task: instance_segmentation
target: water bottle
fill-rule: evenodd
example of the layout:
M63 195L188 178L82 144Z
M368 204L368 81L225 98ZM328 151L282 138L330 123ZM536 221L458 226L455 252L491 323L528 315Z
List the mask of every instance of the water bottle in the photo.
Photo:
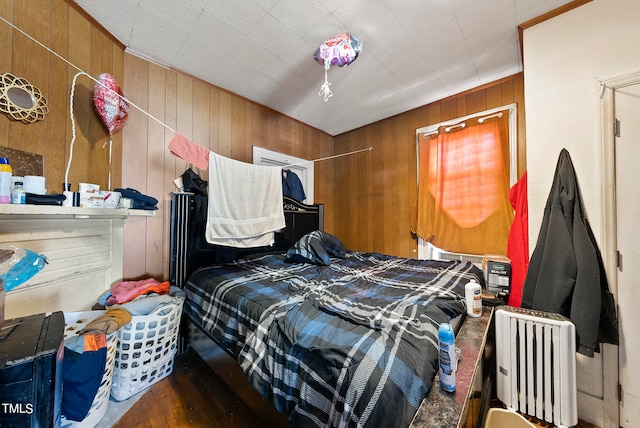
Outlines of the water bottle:
M439 377L441 389L447 392L454 392L456 388L455 372L456 366L455 339L452 326L448 323L441 323L438 330L439 362Z
M12 169L8 158L0 157L0 204L7 204L11 203L12 172Z
M465 285L465 301L467 309L467 315L473 317L480 317L482 314L482 297L481 286L473 279Z

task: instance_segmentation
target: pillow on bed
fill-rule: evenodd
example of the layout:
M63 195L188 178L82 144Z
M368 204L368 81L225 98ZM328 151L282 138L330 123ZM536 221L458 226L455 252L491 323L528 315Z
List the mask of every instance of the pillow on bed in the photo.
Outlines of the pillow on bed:
M336 237L328 233L321 231L314 231L305 235L301 238L288 250L287 255L288 259L295 262L316 264L321 265L330 265L330 256L346 258L346 250L341 241Z

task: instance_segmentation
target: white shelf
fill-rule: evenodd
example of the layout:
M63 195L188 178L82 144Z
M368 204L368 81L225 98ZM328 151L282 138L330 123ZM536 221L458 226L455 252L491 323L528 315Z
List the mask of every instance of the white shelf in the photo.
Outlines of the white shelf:
M102 208L69 207L46 205L16 204L0 204L0 218L32 217L36 216L39 218L74 218L78 219L89 218L126 218L132 216L144 216L151 217L155 216L156 210L115 209Z

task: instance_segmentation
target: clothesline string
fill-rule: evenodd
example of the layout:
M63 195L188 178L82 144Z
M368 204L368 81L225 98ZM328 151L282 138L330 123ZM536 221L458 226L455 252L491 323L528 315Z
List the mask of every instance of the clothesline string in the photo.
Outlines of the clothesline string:
M0 19L6 23L11 27L25 36L49 52L80 72L79 74L85 75L95 82L111 92L130 105L134 107L172 132L176 132L176 131L163 122L146 111L122 95L107 87L92 76L42 43L22 30L21 29L5 19L4 17L0 16Z
M80 72L74 77L74 86L75 84L75 80L79 74L87 76L96 83L115 94L121 99L137 109L169 130L174 133L177 131L172 128L137 105L119 93L107 87L92 76L42 43L25 32L1 16L0 19L6 23L11 27L69 65ZM373 150L372 145L368 148L341 154L330 156L283 166L284 167L290 167L308 163L322 161L367 151ZM65 175L66 176L68 173L68 167ZM65 176L65 182L68 179Z
M317 162L336 158L349 155L355 154L366 151L372 151L374 147L370 146L370 147L349 152L320 158L300 162L292 164L282 165L281 168L287 168L313 162L313 163Z

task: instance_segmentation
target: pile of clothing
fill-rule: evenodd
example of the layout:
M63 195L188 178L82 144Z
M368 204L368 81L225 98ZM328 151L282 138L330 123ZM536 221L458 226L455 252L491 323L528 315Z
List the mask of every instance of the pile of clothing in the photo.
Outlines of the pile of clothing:
M98 301L99 304L109 308L109 310L120 309L125 310L134 316L140 316L152 314L163 315L162 307L166 306L166 313L168 313L174 305L178 304L185 298L185 292L178 287L170 286L169 281L161 282L153 278L150 278L141 280L121 282L113 285L110 291L104 294Z
M63 378L63 389L61 409L67 420L76 421L82 421L87 417L102 381L107 359L107 336L113 333L131 321L132 317L126 310L116 309L107 312L103 315L98 317L88 324L75 335L64 340Z
M74 336L65 339L64 344L62 414L70 421L82 421L87 417L102 381L107 359L107 336L116 332L122 327L131 322L134 316L141 316L153 314L160 315L171 310L175 304L181 303L185 296L181 288L170 286L169 282L161 282L152 278L142 280L121 282L113 285L110 290L98 299L98 303L106 308L106 312L89 323Z

